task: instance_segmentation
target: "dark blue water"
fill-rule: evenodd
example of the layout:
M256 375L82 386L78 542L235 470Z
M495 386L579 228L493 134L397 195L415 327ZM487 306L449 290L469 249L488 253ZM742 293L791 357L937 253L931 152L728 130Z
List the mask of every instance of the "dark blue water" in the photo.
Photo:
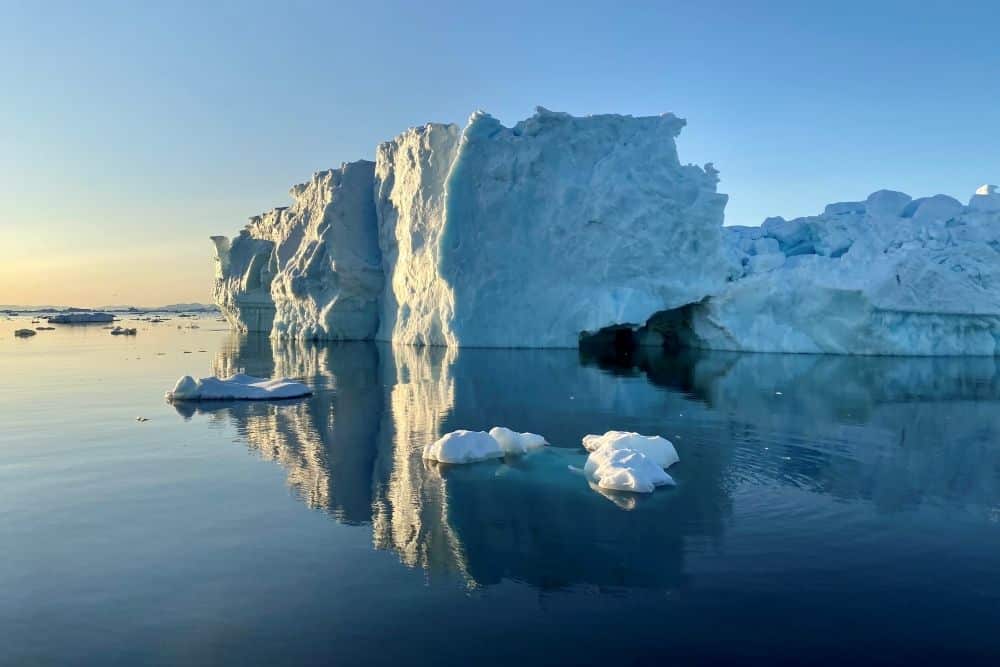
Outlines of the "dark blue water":
M134 340L114 339L99 329L62 330L15 343L5 330L0 355L0 664L401 664L416 665L788 663L803 664L995 663L1000 655L1000 366L995 359L872 359L802 356L645 353L630 359L588 358L575 351L452 351L381 346L280 344L213 331L208 320L197 330L146 327ZM581 436L612 428L662 434L675 442L682 461L670 470L679 485L644 497L600 494L568 468L582 464ZM161 396L181 373L236 372L302 378L317 389L312 398L280 404L230 404L174 409ZM420 449L446 431L497 425L545 434L554 447L513 462L445 468L422 462Z

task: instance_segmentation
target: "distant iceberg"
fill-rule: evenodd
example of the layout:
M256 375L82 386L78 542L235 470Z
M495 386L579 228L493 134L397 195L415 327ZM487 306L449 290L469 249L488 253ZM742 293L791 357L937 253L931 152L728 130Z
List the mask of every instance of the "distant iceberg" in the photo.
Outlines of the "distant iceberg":
M114 322L114 315L109 313L99 312L68 312L54 315L48 317L48 322L55 324L79 324L102 323Z
M995 185L980 186L966 205L945 194L915 199L901 192L879 190L863 201L830 203L820 215L790 220L769 217L760 227L723 227L727 196L717 192L718 173L713 166L682 165L674 142L686 122L671 114L652 117L609 115L578 117L539 108L535 115L509 128L484 112L474 112L466 125L431 124L411 129L377 147L375 160L346 163L291 189L292 204L255 217L234 239L216 236L215 300L234 328L302 339L391 341L395 343L457 347L575 347L579 345L682 346L751 351L888 355L1000 354L1000 193Z

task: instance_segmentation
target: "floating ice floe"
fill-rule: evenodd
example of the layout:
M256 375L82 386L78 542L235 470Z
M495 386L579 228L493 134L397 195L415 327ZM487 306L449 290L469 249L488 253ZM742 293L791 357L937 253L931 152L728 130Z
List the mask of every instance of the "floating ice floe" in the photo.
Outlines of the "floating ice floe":
M516 432L504 427L497 426L490 429L489 435L497 441L505 454L523 454L531 450L540 448L548 444L545 438L540 435L526 432L522 433Z
M14 331L14 336L23 338L30 337L36 335L35 331L31 329L18 329Z
M609 447L613 450L627 449L640 452L651 461L662 468L667 468L679 461L679 457L672 443L668 440L659 436L645 436L634 432L608 431L602 435L589 434L583 437L583 446L587 451L594 452L605 447Z
M423 452L423 458L445 463L461 464L501 458L505 453L498 441L489 433L482 431L456 430L443 436L433 443L426 446Z
M110 334L115 336L122 335L132 336L136 335L137 331L135 328L129 328L118 326L116 326L110 330Z
M286 378L276 379L259 378L242 374L237 374L225 379L210 377L197 380L190 376L184 376L178 380L173 390L166 393L166 398L171 401L224 400L268 400L296 398L311 395L312 391L307 385Z
M656 463L639 451L627 448L614 448L608 445L604 445L590 454L583 469L585 473L600 489L640 493L651 493L658 486L675 484L673 478Z
M590 452L584 468L585 475L600 489L641 493L650 493L658 486L674 484L674 479L663 470L680 460L672 442L659 436L644 436L634 432L609 431L602 435L588 435L583 438L583 447Z

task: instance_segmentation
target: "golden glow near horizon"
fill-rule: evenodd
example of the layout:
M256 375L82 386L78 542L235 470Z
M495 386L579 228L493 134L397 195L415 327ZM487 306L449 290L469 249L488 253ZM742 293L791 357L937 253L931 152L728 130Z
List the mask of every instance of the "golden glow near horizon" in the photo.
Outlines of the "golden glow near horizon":
M214 249L208 237L211 232L235 232L240 216L233 211L252 210L253 203L227 202L214 209L186 215L183 204L150 200L148 211L134 202L118 207L77 199L75 208L60 200L18 208L16 203L7 212L0 212L0 245L6 254L0 265L0 304L25 306L42 305L93 307L112 305L158 306L173 303L210 302L214 269ZM229 224L214 224L213 220L234 220ZM5 193L15 201L14 193Z

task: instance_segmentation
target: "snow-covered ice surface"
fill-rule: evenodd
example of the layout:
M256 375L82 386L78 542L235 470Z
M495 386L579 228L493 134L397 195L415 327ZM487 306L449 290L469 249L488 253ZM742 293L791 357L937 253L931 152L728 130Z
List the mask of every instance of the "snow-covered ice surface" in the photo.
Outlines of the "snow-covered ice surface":
M505 454L499 442L488 433L483 431L456 430L443 436L434 442L426 446L423 452L423 458L443 463L462 464L502 458Z
M523 454L529 451L543 447L548 444L545 438L540 435L526 432L520 433L505 427L501 427L497 426L490 429L489 433L499 444L505 454Z
M307 385L286 378L276 379L260 378L242 374L236 374L227 378L205 377L197 380L190 376L184 376L179 379L172 391L167 392L166 397L169 401L231 400L272 400L296 398L311 395L312 391Z
M642 453L651 461L662 468L668 468L679 461L679 457L673 444L668 440L660 436L645 436L634 432L616 431L608 431L602 435L589 434L583 437L582 442L584 448L589 452L595 452L601 449L608 449L613 450L626 449Z
M735 278L724 290L691 309L689 342L700 347L729 350L808 353L939 355L957 354L990 355L1000 353L1000 196L994 186L982 186L966 206L944 194L916 200L902 193L882 190L869 196L866 201L830 204L821 215L787 221L771 217L760 227L727 227L726 238Z
M315 174L310 181L289 190L293 203L253 217L237 238L213 237L217 251L215 298L225 316L238 329L306 339L345 340L372 339L378 325L378 302L383 282L373 192L374 162L360 161Z

